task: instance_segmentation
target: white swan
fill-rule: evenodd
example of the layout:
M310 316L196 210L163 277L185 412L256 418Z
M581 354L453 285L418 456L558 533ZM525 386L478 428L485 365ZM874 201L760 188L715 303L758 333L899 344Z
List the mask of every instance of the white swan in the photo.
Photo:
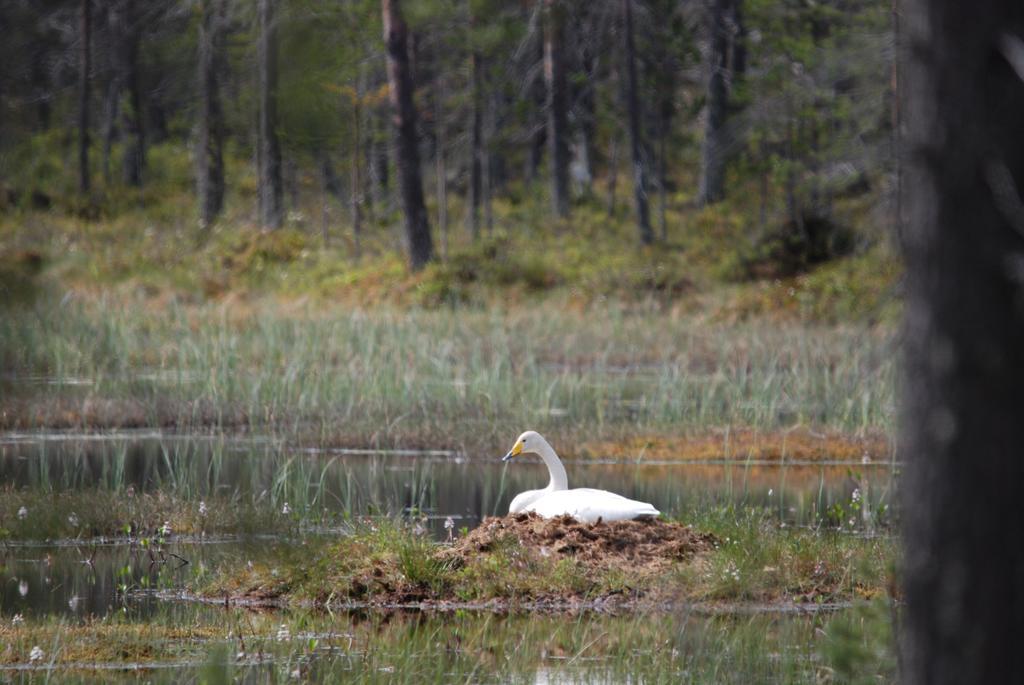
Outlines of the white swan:
M532 511L545 518L568 515L582 522L629 520L644 517L654 517L660 514L651 504L632 500L608 491L585 488L569 489L565 468L552 447L542 436L532 430L520 435L513 447L501 461L507 461L522 453L534 453L539 455L548 468L551 480L545 489L527 491L519 494L512 501L509 508L509 514Z

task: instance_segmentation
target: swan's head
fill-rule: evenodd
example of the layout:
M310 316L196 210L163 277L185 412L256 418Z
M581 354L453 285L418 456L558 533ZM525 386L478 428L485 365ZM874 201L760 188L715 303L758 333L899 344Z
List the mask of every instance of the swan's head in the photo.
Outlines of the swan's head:
M502 461L507 461L523 453L537 453L542 444L547 444L542 436L534 431L526 431L519 436L516 441L511 450L503 457Z

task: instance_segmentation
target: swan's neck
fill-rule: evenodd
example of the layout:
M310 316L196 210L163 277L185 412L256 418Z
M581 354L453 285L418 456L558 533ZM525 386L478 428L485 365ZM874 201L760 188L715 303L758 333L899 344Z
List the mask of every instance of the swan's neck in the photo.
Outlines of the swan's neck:
M567 473L562 463L552 447L548 443L544 442L537 451L549 470L550 480L547 490L552 491L568 490Z

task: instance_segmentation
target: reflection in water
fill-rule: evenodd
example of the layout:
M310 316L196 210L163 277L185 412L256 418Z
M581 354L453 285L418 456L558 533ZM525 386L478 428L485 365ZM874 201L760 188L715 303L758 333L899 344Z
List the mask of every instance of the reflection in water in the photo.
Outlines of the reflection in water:
M147 669L145 679L157 682L244 680L248 682L279 682L296 678L338 682L683 682L819 682L823 667L832 673L831 664L821 664L821 654L842 648L842 630L831 626L849 619L841 615L702 616L690 614L609 615L589 612L578 615L501 615L484 612L437 613L360 611L330 614L304 611L250 612L242 609L164 602L142 617L132 603L115 622L69 621L46 635L47 649L62 642L66 661L109 668L116 665ZM869 663L871 682L893 678L891 658ZM858 647L886 651L886 633L858 635ZM15 655L15 667L31 665L21 654L31 649L31 641L11 641L8 656ZM128 637L122 650L115 639L119 629ZM99 659L75 659L77 654L98 654ZM0 678L12 675L8 667L0 666ZM97 635L106 636L107 644L96 646ZM835 672L835 678L849 677L850 673Z
M452 518L455 530L474 527L486 515L503 514L515 493L544 485L548 475L542 464L527 460L507 467L495 458L459 458L443 452L339 452L290 449L261 440L169 438L146 434L112 440L41 440L26 436L0 442L0 481L21 490L57 493L71 491L159 491L198 505L219 498L297 514L308 530L353 516L405 514L426 517L428 530L438 539L447 539L446 520ZM153 588L180 588L225 558L265 560L270 546L303 544L293 534L280 537L248 537L217 541L173 539L169 545L146 548L139 539L130 543L9 546L0 562L0 615L26 614L103 615L124 604L124 595ZM859 467L855 473L843 467L593 463L567 462L571 484L606 489L653 504L665 513L683 516L708 507L750 505L767 508L788 524L813 524L832 504L849 501L855 488L861 501L870 497L873 506L884 506L892 479L887 467ZM322 530L322 534L338 535L337 527Z
M546 468L531 456L514 465L501 464L493 454L458 457L440 451L383 453L371 451L294 449L261 440L204 439L159 437L152 434L114 440L0 440L0 481L19 487L60 491L89 489L161 491L193 501L228 496L266 503L279 511L286 501L290 508L312 518L315 512L357 515L419 511L431 516L433 533L444 536L443 521L451 515L460 526L474 527L483 516L504 514L512 497L518 492L543 486L547 480ZM855 488L875 506L884 506L890 497L891 471L887 464L847 466L787 466L737 463L731 464L601 463L568 461L570 486L602 488L653 504L662 512L682 514L711 506L746 505L768 507L789 524L814 524L835 502L848 502Z
M59 615L71 617L105 616L129 606L137 614L148 614L158 604L149 590L180 588L197 579L217 564L229 559L259 559L274 551L271 547L290 544L279 540L256 538L244 540L223 540L207 542L178 542L147 548L139 544L55 545L44 544L14 545L8 548L0 570L0 617Z

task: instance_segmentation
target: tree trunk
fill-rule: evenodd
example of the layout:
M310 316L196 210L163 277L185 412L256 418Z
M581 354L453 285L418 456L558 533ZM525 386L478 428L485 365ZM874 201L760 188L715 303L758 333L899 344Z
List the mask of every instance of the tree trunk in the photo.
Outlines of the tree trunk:
M654 237L649 218L646 171L643 156L643 142L640 124L640 108L635 60L635 51L633 33L632 0L622 0L625 41L626 96L629 122L629 129L634 186L634 206L640 242L645 245L653 243Z
M562 55L563 45L563 27L565 11L560 0L544 0L545 21L544 46L544 70L547 93L547 134L551 171L551 191L553 211L558 217L567 218L570 213L570 203L569 170L570 154L568 141L567 88L564 59Z
M493 143L495 135L496 107L496 99L493 92L488 95L484 116L484 129L483 156L481 165L482 171L482 203L484 218L484 225L488 236L493 234L493 220L492 201L495 184L495 156L493 152Z
M111 90L108 94L110 101L108 108L108 127L105 145L105 166L109 166L109 150L116 132L120 128L123 145L122 176L125 183L134 186L141 186L145 159L145 138L142 114L142 103L139 64L140 23L131 0L112 2L108 8L108 22L113 50ZM109 167L104 171L109 175Z
M79 68L79 99L78 128L79 138L78 143L79 191L84 194L89 192L90 188L89 159L89 123L91 51L91 13L90 0L82 0L80 11L80 30L81 50Z
M122 67L125 73L128 105L121 108L124 124L123 128L125 136L123 167L123 176L126 184L138 187L142 185L143 174L145 163L145 132L141 86L140 41L141 26L139 18L133 8L132 0L127 0L124 5L126 34L124 38Z
M666 215L667 197L667 173L666 154L667 124L664 116L659 117L658 136L658 218L661 242L667 242L667 219Z
M475 50L471 55L471 99L472 105L470 139L470 177L468 189L469 198L468 219L471 237L475 242L480 236L480 210L482 194L483 127L483 105L482 100L483 94L481 57Z
M899 240L903 237L903 209L902 205L903 195L903 163L901 145L902 126L901 97L901 59L902 51L901 28L899 0L891 0L891 8L894 52L890 70L891 104L891 127L890 142L894 181L893 233Z
M363 159L362 150L363 144L361 126L363 110L362 103L364 78L361 72L356 80L356 89L353 107L353 141L351 171L350 207L353 235L354 257L358 261L361 255L362 211L364 192L362 179Z
M734 84L744 76L747 68L748 54L747 46L748 32L744 21L742 9L743 0L733 0L732 15L733 31L731 37L731 77Z
M611 140L611 150L609 156L607 199L607 213L609 217L614 216L616 205L617 182L618 178L619 152L619 136L613 132Z
M446 140L444 110L445 90L443 78L438 74L435 78L434 99L435 139L435 166L436 198L438 209L438 223L440 234L440 245L442 261L447 261L448 255L448 217L446 151ZM437 68L440 73L441 68L440 63Z
M724 176L726 147L725 128L728 105L728 71L730 35L728 24L732 0L712 0L710 19L710 43L708 56L709 72L706 99L706 112L705 135L702 151L702 162L699 181L698 203L703 206L721 201L724 197Z
M258 71L258 141L257 145L259 220L264 227L275 229L283 224L283 186L281 153L276 131L277 121L276 102L277 92L277 28L274 12L276 0L258 0L258 18L259 30L257 51Z
M598 77L596 66L596 58L588 48L583 55L583 68L586 79L577 98L579 112L580 150L578 156L578 162L581 166L580 180L584 187L584 192L589 195L592 190L596 157L597 116L596 111L596 84Z
M103 146L102 169L104 181L108 186L111 182L111 167L110 163L113 145L118 133L117 124L119 113L119 101L120 81L115 65L111 80L108 84L106 92L105 118L103 136Z
M421 269L433 258L433 246L424 202L417 137L417 116L413 98L413 83L410 76L407 43L407 28L401 12L400 0L382 0L382 8L389 88L389 97L393 116L396 157L405 218L406 236L408 244L410 268L415 271Z
M1024 407L1024 307L1021 260L1024 249L1024 130L1024 41L1024 5L1017 0L995 0L980 8L957 0L909 0L904 3L907 68L904 84L907 164L905 253L907 273L901 453L906 463L902 487L904 544L903 683L1024 683L1024 510L1019 503L1024 477L1020 430Z
M201 227L209 227L222 211L224 194L223 133L223 116L220 101L219 75L223 62L223 36L225 17L223 0L206 0L202 7L202 20L199 33L198 80L200 97L196 145L197 192Z

